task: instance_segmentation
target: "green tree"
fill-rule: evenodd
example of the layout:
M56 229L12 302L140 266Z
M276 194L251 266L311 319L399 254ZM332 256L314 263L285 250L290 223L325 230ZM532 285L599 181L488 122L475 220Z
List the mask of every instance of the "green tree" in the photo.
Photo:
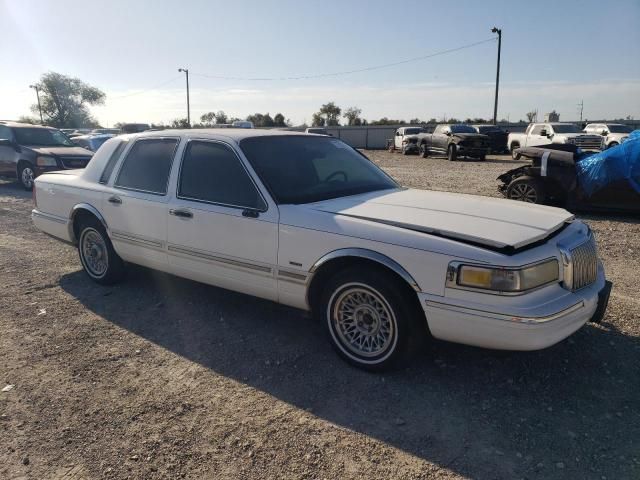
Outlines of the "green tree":
M275 127L275 120L271 117L269 113L263 114L259 113L255 113L255 114L247 116L246 120L252 122L255 127Z
M317 112L313 114L312 119L312 126L315 127L321 127L325 126L326 122L325 118L318 112Z
M20 116L17 121L20 123L34 124L38 124L40 122L36 118L27 116Z
M314 126L336 126L340 125L339 120L342 111L340 107L336 106L334 102L329 102L322 105L318 112L313 115ZM319 118L323 118L324 122L322 125L315 125L316 120L320 122Z
M362 111L360 108L353 106L355 107L350 107L345 110L343 117L347 119L347 124L350 126L356 126L362 124L362 120L360 117Z
M187 119L185 118L182 118L178 119L174 119L171 124L169 128L180 129L185 129L190 128L190 126Z
M273 117L274 122L274 126L279 127L284 127L288 126L284 116L282 113L278 113Z
M91 115L88 106L104 104L106 96L101 90L85 83L79 79L67 76L54 72L48 72L42 76L38 84L40 88L40 99L44 123L60 128L94 127L99 125ZM34 103L31 107L32 112L38 113L38 105Z

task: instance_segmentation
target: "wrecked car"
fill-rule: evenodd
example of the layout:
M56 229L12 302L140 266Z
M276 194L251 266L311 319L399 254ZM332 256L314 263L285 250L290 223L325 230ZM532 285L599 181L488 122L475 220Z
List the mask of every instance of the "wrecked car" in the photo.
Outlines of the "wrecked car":
M471 157L484 161L490 149L489 136L477 133L473 126L462 124L442 124L437 126L432 134L422 133L418 135L418 140L421 156L426 157L431 154L445 154L450 161L454 161L461 157Z
M640 213L640 129L630 133L627 142L598 153L585 153L575 145L553 144L535 147L520 148L517 152L520 156L531 160L531 164L510 170L497 178L503 183L498 188L501 193L509 199L532 203L564 206L571 210L603 210L627 213Z

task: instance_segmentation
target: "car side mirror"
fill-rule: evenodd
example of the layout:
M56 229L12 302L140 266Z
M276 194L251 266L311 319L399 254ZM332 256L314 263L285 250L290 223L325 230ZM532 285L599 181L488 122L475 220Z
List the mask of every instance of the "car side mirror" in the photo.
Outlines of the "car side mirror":
M601 133L602 136L607 136L608 134L609 133L605 130L604 129Z
M452 132L450 131L448 131L444 133L448 136L451 136L452 134Z

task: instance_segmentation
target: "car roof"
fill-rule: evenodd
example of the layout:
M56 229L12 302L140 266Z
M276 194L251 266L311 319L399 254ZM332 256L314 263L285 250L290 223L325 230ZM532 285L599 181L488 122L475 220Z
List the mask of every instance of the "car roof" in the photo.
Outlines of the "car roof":
M17 128L39 128L43 129L56 130L54 129L56 128L47 126L39 125L24 123L9 121L0 121L0 125L4 125L8 127Z
M141 138L164 137L172 137L205 138L217 139L221 138L230 139L236 142L236 143L246 138L257 137L280 136L308 136L309 133L285 130L267 129L229 128L222 129L216 128L209 128L207 129L171 129L134 133L121 136L124 138Z

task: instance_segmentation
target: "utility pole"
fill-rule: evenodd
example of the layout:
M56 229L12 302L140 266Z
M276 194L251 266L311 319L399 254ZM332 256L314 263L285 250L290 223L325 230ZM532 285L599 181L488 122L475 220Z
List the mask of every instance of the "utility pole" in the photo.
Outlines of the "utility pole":
M42 125L43 123L43 118L41 104L39 94L39 89L40 89L39 85L35 84L34 85L30 85L29 88L31 88L35 89L37 97L38 106L41 122Z
M582 99L581 101L577 106L579 107L580 111L580 122L582 125L583 116L583 112L584 102Z
M184 72L186 75L186 84L187 106L187 119L189 127L190 128L191 128L190 115L190 110L189 89L189 69L179 68L178 71L180 72Z
M499 86L500 65L501 45L501 36L502 30L494 26L490 32L498 34L498 45L497 66L496 81L495 92L494 111L493 120L493 124L496 125L497 123L498 96Z

